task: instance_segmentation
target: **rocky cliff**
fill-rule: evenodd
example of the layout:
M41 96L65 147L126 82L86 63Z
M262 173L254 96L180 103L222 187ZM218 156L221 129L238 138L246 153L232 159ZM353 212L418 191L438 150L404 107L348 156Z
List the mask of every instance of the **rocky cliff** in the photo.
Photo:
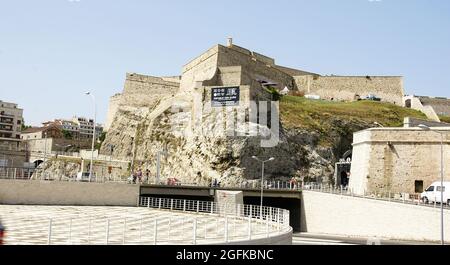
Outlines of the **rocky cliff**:
M208 184L215 178L227 184L260 178L261 164L251 157L255 155L261 158L275 157L276 161L266 164L266 178L270 180L286 180L294 176L304 179L331 181L334 171L334 163L347 151L351 149L352 137L354 132L374 126L374 121L383 122L387 125L401 124L403 117L407 115L417 115L417 113L403 113L404 109L390 104L377 103L378 114L366 115L360 112L370 111L377 112L368 105L353 109L349 107L348 113L335 112L327 106L322 109L312 110L296 109L293 105L301 108L306 104L317 104L308 101L296 102L293 96L281 100L281 128L279 145L272 148L260 148L260 137L226 137L208 133L188 135L184 133L189 127L190 112L175 112L169 107L177 102L183 101L186 97L181 96L162 99L158 106L151 109L131 108L119 110L102 147L102 152L107 152L106 146L110 144L115 146L113 156L120 159L134 159L135 169L149 170L155 176L158 151L167 150L167 156L162 156L161 167L162 178L175 177L186 183L197 183ZM224 126L221 116L213 113L203 114L201 127L207 132L212 132ZM174 124L180 125L176 130L172 129ZM190 102L186 100L185 104L189 106Z

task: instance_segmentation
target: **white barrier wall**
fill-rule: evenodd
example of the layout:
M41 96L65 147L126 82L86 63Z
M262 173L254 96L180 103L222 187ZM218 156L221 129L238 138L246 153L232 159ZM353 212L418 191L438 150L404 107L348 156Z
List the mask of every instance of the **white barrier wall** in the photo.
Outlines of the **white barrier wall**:
M347 196L342 196L310 191L303 191L302 227L302 231L314 233L361 237L377 237L381 239L393 239L427 241L440 241L441 234L440 229L441 225L440 220L440 207L434 208L367 199ZM450 242L450 210L445 210L444 220L445 228L445 240Z
M136 206L139 193L139 186L135 185L129 185L113 183L90 183L68 182L56 182L8 180L0 180L0 204L23 205L65 205L88 206Z

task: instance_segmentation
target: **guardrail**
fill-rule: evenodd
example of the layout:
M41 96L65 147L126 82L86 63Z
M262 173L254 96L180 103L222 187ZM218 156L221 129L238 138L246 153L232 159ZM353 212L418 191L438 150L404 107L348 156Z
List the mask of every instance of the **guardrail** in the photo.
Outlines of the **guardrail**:
M334 186L317 183L300 183L293 181L264 181L264 190L274 190L297 191L308 190L346 196L358 197L362 198L417 205L419 206L436 207L440 204L435 201L431 204L427 204L421 201L420 194L410 194L403 192L392 193L387 191L383 192L358 195L354 194L351 190L343 186ZM0 167L0 179L28 180L51 181L77 181L76 176L57 176L38 170L33 169L15 168ZM122 178L105 176L95 176L90 181L94 183L113 183L130 184L152 184L153 176L151 179L143 178L141 182L137 181L134 183L130 177L126 177ZM261 189L261 183L256 180L251 181L243 181L234 185L209 185L209 187L222 188L245 189ZM196 183L177 183L176 186L193 187L205 187L208 185L200 185ZM89 182L85 178L83 182ZM450 205L446 205L446 208L450 208Z
M265 239L291 233L292 229L289 224L289 210L248 205L222 205L211 202L139 197L139 209L148 208L154 209L154 211L148 211L129 210L129 216L118 216L124 212L124 208L105 207L104 212L96 209L88 213L79 212L77 216L65 214L51 214L58 217L48 218L46 209L37 211L32 217L27 211L24 216L14 212L5 216L4 220L8 230L8 237L5 243L11 242L19 244L78 245L165 245L169 244L190 245L223 244Z
M412 194L400 192L391 192L387 191L375 193L365 193L362 195L353 194L352 190L344 186L336 187L330 185L326 185L314 183L305 183L303 186L303 190L307 190L311 191L331 194L345 196L361 198L374 200L390 202L414 205L418 206L431 207L435 208L440 207L439 198L434 199L433 203L426 203L422 201L419 194ZM450 205L444 203L444 207L447 209L450 209Z

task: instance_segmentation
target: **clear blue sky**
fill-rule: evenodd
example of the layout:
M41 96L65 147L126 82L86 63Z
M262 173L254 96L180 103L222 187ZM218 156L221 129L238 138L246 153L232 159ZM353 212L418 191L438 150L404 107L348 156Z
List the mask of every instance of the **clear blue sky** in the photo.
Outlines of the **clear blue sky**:
M217 43L225 44L226 37L232 36L236 44L275 58L279 64L324 74L349 75L402 75L405 79L405 88L408 94L450 97L450 0L312 0L308 1L278 0L213 1L209 0L78 0L0 0L0 100L18 103L24 110L24 117L27 124L39 125L43 121L55 118L69 118L75 115L92 116L92 105L90 99L82 93L91 89L97 97L99 122L105 122L109 97L122 90L126 71L154 75L179 75L182 65Z

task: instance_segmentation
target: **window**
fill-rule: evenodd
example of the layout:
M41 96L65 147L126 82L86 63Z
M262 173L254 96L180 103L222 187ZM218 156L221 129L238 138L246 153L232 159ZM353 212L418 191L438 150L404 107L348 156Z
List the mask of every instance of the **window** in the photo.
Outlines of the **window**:
M421 180L416 180L415 183L415 193L422 193L424 188L423 183L423 181Z
M445 192L445 185L444 187L438 186L436 191L441 192L441 188L442 188L442 192Z
M434 186L429 187L426 191L429 192L435 191L434 190Z

